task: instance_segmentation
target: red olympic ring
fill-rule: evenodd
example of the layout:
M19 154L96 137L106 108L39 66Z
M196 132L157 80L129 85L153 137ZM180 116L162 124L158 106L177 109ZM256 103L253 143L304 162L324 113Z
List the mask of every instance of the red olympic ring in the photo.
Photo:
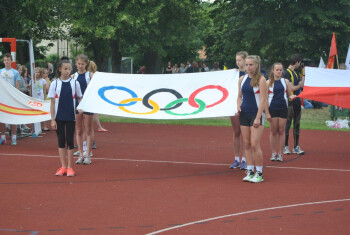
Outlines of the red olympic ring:
M206 106L206 108L208 108L212 107L221 103L227 98L229 93L228 93L227 89L223 88L222 86L216 85L209 85L198 89L192 93L189 97L188 102L192 107L198 108L200 106L195 102L195 98L201 91L209 89L216 89L222 92L223 93L223 97L218 101L212 104Z

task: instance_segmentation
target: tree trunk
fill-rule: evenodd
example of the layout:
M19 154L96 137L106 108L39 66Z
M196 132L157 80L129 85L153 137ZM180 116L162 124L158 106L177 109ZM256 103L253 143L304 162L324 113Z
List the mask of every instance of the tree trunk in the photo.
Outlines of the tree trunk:
M144 56L144 58L146 62L146 73L149 74L159 74L162 72L161 69L161 62L162 56L157 52L151 51L147 51Z
M122 56L119 49L119 40L115 40L114 39L110 40L111 53L112 57L112 73L120 73L121 71L121 66Z
M97 70L103 72L107 72L108 66L108 55L105 55L107 54L102 52L105 50L101 50L101 48L105 48L108 43L107 41L103 40L97 40L91 42L91 46L94 54L94 59L97 66Z

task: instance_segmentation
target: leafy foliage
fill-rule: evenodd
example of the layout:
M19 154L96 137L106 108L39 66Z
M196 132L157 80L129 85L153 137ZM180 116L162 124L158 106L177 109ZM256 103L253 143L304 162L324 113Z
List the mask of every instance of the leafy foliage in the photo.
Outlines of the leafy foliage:
M336 35L340 62L345 59L350 36L350 0L344 0L235 0L217 0L212 3L207 1L195 0L76 0L72 1L60 0L2 0L0 7L0 37L13 37L27 39L32 38L36 44L44 39L74 39L78 45L82 45L85 53L95 60L100 71L106 71L108 58L112 58L112 64L113 72L118 72L122 56L131 56L138 65L146 65L148 73L159 73L161 68L170 60L174 63L178 63L196 59L197 50L205 46L209 61L217 61L221 64L225 63L230 67L234 67L236 51L246 50L251 54L259 54L268 64L277 61L286 62L291 54L299 53L317 63L322 54L326 60L333 31ZM42 54L47 48L35 47L36 58L42 58Z
M332 33L336 33L338 49L339 52L344 52L340 55L340 59L345 59L347 47L349 42L350 34L350 2L346 0L327 1L325 0L266 0L262 1L246 0L234 0L230 1L218 0L213 4L216 8L211 11L211 15L214 23L214 27L206 39L207 46L211 57L220 60L224 58L229 58L229 61L234 61L234 56L237 51L245 50L252 54L257 54L271 62L278 61L286 62L293 53L299 53L313 61L318 62L321 55L324 55L324 51L328 54Z

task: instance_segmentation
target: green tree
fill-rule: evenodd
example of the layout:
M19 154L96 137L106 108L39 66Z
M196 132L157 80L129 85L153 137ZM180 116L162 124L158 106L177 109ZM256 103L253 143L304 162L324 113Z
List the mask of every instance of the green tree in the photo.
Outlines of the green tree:
M201 47L194 37L196 30L196 19L198 19L197 10L199 6L199 1L183 0L114 0L110 1L104 0L89 1L78 0L76 1L65 1L66 15L70 26L69 29L72 37L89 48L93 50L93 55L101 71L101 64L106 64L106 60L110 55L112 58L112 72L120 72L121 55L137 57L140 63L145 62L148 73L159 73L162 65L162 58L168 58L173 54L175 58L182 58L184 54L193 56L195 50Z
M215 8L212 15L213 19L216 24L212 32L216 32L216 34L211 33L205 41L209 43L208 48L214 58L224 55L228 58L233 61L235 52L242 50L246 50L251 54L257 54L271 62L278 61L286 62L293 53L299 53L313 61L317 62L325 50L328 55L332 33L335 32L337 37L338 52L343 52L340 56L340 60L344 60L350 36L350 2L347 0L328 1L324 0L270 0L259 1L249 0L233 0L231 1L219 0L214 3Z
M58 1L52 0L2 0L0 6L0 37L23 39L33 39L34 46L35 45L44 39L56 39L63 36L64 33L61 27L62 22L58 16L61 14L61 8ZM27 47L24 43L18 43L17 50L17 59L22 63L29 61L28 56L25 52L29 51ZM34 48L35 58L44 59L43 53L47 50L47 47L39 47L35 46ZM0 45L5 51L10 51L9 45Z
M125 4L127 4L128 0L113 0L109 1L103 0L87 0L89 1L81 0L75 1L64 1L62 6L65 10L65 14L67 21L67 26L69 30L70 36L80 44L85 46L88 50L92 51L93 58L98 66L100 71L106 71L108 58L111 56L113 65L113 72L120 72L121 55L119 47L120 37L120 33L122 28L121 19L121 13L123 12Z
M173 59L177 60L194 57L197 51L202 45L197 36L198 28L197 28L199 17L199 2L187 0L151 0L147 1L135 0L127 6L130 14L130 21L126 22L128 25L127 37L129 42L135 44L139 52L143 54L144 60L148 73L160 73L162 65L167 62L162 61L164 57L166 60Z

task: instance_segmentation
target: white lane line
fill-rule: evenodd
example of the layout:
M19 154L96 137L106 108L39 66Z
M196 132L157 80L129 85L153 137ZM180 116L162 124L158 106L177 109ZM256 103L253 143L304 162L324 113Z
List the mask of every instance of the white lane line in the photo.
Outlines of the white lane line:
M228 162L227 164L221 163L210 163L192 162L188 162L170 161L152 160L132 159L124 159L104 158L98 158L94 157L93 159L99 160L116 161L140 162L161 163L179 164L200 165L222 166L229 166ZM350 170L346 169L336 169L316 168L309 168L293 167L289 167L269 166L264 166L268 168L287 169L308 170L330 171L349 172L350 172ZM0 153L0 156L18 156L35 157L54 158L58 158L59 156L40 155L32 154L13 154L9 153L9 154L4 153Z
M334 169L318 168L307 168L291 167L285 167L271 166L267 166L265 167L272 168L288 169L306 170L312 170L327 171L343 171L347 172L350 171L350 170L344 169Z
M105 158L98 158L94 157L93 159L99 160L116 161L121 161L138 162L142 162L161 163L182 164L204 165L210 165L225 166L229 166L229 164L215 163L209 163L191 162L186 162L170 161L152 160L133 159L123 159ZM6 154L0 153L0 156L18 156L37 157L56 158L60 157L58 156L51 156L43 155L25 154Z
M294 204L283 206L266 208L248 211L231 214L215 217L210 218L202 220L191 222L184 224L171 227L156 231L146 234L148 235L152 235L157 234L171 230L172 230L200 223L211 221L224 218L230 217L247 214L265 211L281 209L295 207L301 206L312 205L330 203L339 202L350 201L350 199L340 199L338 200L332 200L326 201L312 202L306 203Z

